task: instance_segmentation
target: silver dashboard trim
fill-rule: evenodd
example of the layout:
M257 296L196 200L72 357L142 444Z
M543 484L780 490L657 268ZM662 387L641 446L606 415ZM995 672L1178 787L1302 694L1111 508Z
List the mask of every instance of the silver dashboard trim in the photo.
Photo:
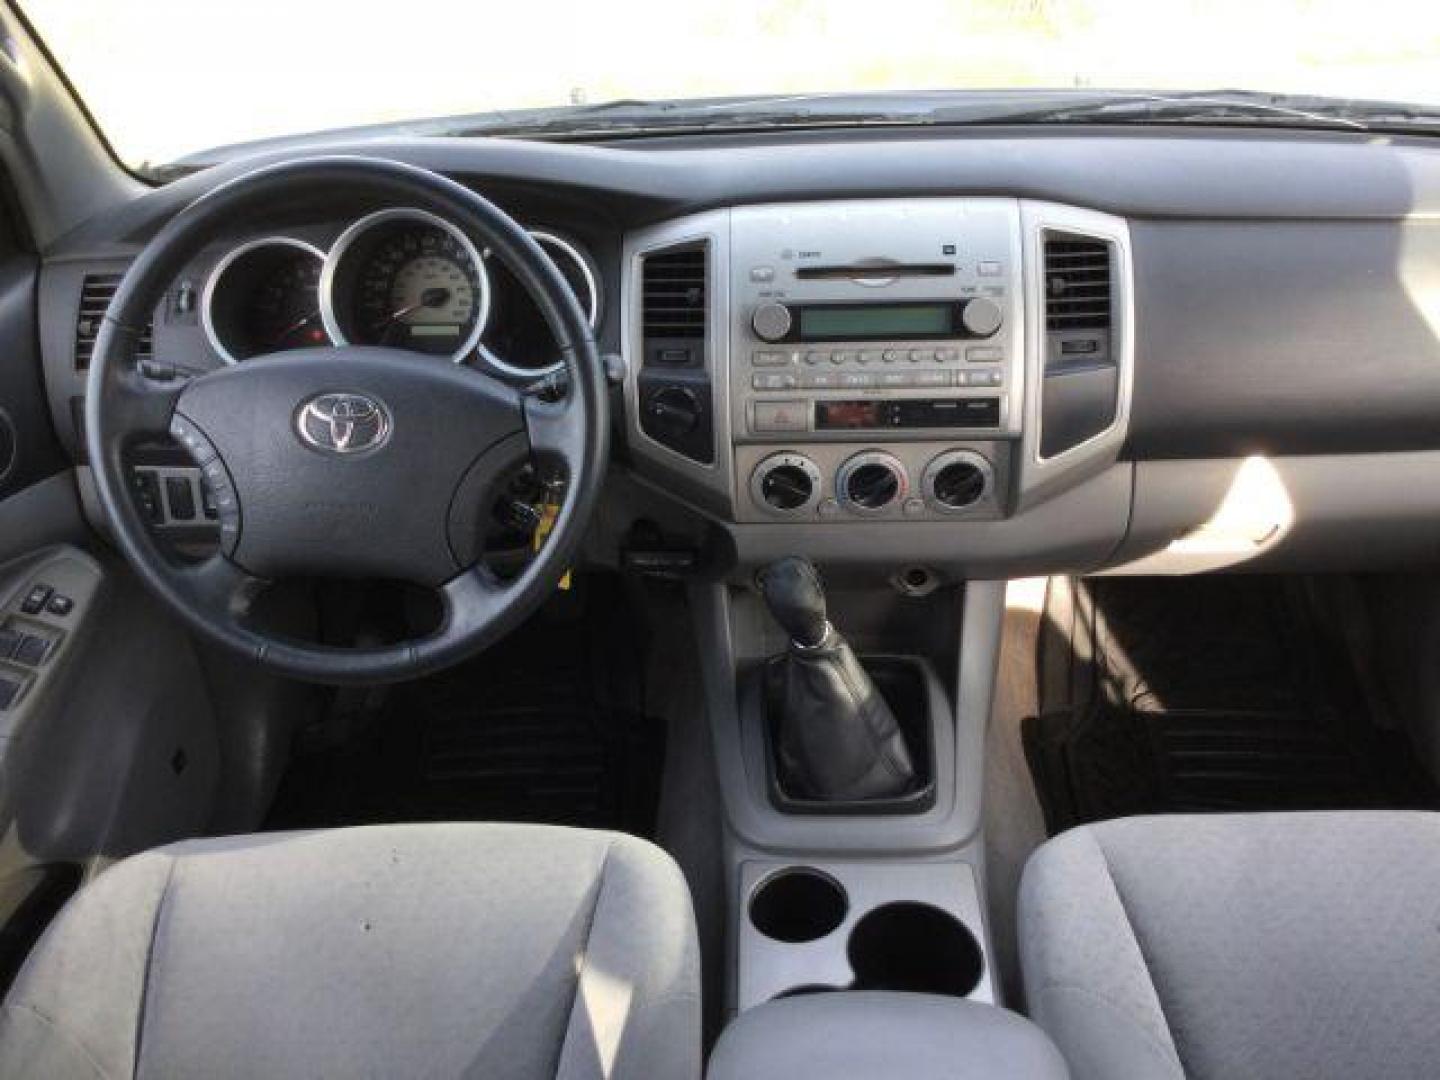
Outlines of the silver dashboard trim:
M579 267L589 295L588 302L582 302L590 329L594 331L598 325L601 306L601 296L598 278L589 259L577 245L554 233L544 230L527 230L529 235L543 248L548 245L558 250ZM508 375L523 378L541 378L559 371L563 368L563 360L544 367L530 368L521 367L506 360L482 341L478 348L486 364ZM485 258L492 254L487 250Z
M1026 330L1024 343L1025 395L1018 512L1053 493L1058 487L1071 485L1113 464L1128 433L1134 374L1134 324L1133 267L1128 223L1122 218L1100 212L1055 203L1021 200L1023 259L1022 273ZM1079 444L1049 458L1041 454L1042 398L1046 344L1044 258L1043 241L1046 231L1062 231L1108 242L1115 254L1113 277L1117 292L1112 303L1119 317L1112 329L1112 350L1118 368L1116 417L1109 427Z
M322 264L322 277L326 253L310 242L283 235L272 235L249 240L230 249L215 263L206 280L200 299L200 321L203 332L211 347L225 364L233 365L239 362L223 343L214 327L212 312L212 304L221 276L239 259L256 250L267 247L289 247L310 254ZM319 299L319 290L317 286L317 302Z
M474 262L479 290L478 307L472 332L450 357L454 363L462 363L476 350L488 322L491 304L491 289L488 272L476 246L458 226L437 214L415 207L391 207L367 214L350 224L333 243L323 265L319 287L319 296L322 320L332 342L341 346L351 344L339 325L333 297L334 279L339 262L360 236L374 225L393 220L415 220L438 227L448 233L463 246Z
M661 471L698 487L704 494L704 508L728 518L733 515L735 503L734 456L731 446L731 412L728 363L730 343L730 209L703 212L625 235L622 256L621 350L626 360L624 391L627 436L631 445ZM649 254L689 244L703 245L707 254L707 321L705 371L711 383L715 452L713 463L697 462L651 438L640 426L639 381L643 361L642 276L644 258Z

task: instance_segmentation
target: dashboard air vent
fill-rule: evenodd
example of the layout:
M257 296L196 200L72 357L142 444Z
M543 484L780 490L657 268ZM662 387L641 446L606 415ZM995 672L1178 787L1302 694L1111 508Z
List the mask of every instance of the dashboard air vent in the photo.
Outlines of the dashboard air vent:
M82 282L76 326L74 355L76 370L88 370L103 317L113 298L123 275L115 273L87 274ZM151 360L153 353L153 326L148 326L136 351L137 363Z
M643 273L643 331L646 338L687 339L703 339L706 329L706 251L702 245L648 255L645 259Z
M1108 330L1111 325L1111 254L1109 245L1105 241L1060 233L1048 233L1044 245L1046 325L1049 332L1081 330Z

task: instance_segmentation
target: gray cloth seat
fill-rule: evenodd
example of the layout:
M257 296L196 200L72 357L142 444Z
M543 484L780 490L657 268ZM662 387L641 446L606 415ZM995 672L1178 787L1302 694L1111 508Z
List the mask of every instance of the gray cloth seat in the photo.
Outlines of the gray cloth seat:
M1440 1070L1440 814L1409 812L1299 813L1133 818L1073 829L1038 848L1023 873L1019 913L1022 968L1028 1011L1058 1044L1077 1080L1210 1078L1383 1080L1436 1075Z
M0 1011L0 1077L26 1077L697 1077L700 1066L698 956L691 901L677 866L654 845L618 834L533 826L443 824L262 835L180 843L119 862L75 896L36 946Z
M1044 1033L1021 1016L998 1007L952 998L916 993L846 991L814 994L771 1001L742 1013L724 1031L711 1056L706 1080L800 1080L812 1077L837 1080L1067 1080L1065 1061Z

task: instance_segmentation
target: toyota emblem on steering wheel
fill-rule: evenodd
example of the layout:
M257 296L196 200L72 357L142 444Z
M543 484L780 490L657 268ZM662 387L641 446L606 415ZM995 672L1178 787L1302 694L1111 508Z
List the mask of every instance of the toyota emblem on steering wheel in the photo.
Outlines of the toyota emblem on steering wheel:
M374 449L386 443L391 430L391 421L383 404L376 399L360 393L331 392L318 395L304 402L297 412L295 424L297 434L306 445L324 452L345 455Z

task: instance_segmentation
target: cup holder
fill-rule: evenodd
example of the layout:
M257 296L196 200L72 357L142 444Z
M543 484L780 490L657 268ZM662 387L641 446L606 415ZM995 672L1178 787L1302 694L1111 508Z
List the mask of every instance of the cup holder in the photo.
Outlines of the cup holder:
M817 940L831 933L841 925L848 910L848 898L844 889L834 878L817 870L803 867L783 870L767 878L752 895L749 907L750 922L765 936L784 943L803 943Z
M850 935L847 953L856 978L852 989L920 992L964 997L976 989L984 972L981 947L969 929L954 916L929 904L913 902L887 903L868 912L856 923Z

